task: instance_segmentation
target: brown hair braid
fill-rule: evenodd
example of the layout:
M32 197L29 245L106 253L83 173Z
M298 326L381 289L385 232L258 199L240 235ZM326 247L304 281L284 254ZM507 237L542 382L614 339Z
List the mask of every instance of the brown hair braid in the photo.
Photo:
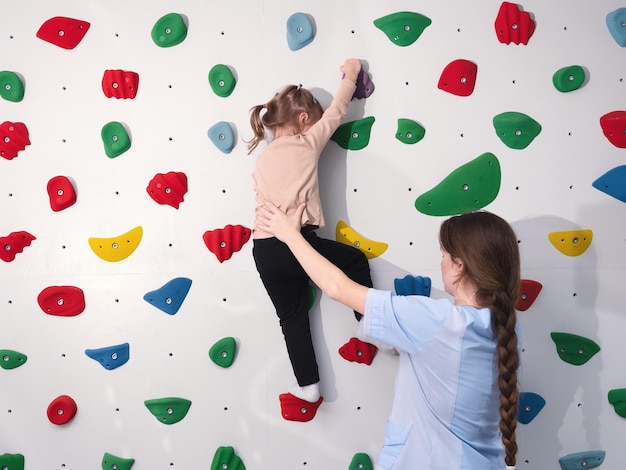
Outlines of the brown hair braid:
M294 132L301 132L302 126L298 119L299 114L304 112L308 114L307 125L312 125L320 119L323 113L322 107L310 91L297 85L289 85L284 88L265 104L255 106L251 108L250 123L254 136L248 143L248 153L252 152L266 137L265 128L273 131L277 128L285 126L292 128ZM265 115L261 116L262 109L266 109Z
M519 395L517 373L520 363L517 334L515 329L517 318L515 306L518 300L520 289L520 258L517 238L511 226L500 217L485 211L480 211L455 216L443 222L440 229L440 242L443 249L451 255L453 259L461 259L464 264L464 269L456 282L464 280L476 288L476 300L480 306L488 307L491 311L492 324L497 343L498 365L499 372L498 383L500 391L500 421L499 425L505 450L505 463L510 466L515 466L517 450L516 434L518 399Z

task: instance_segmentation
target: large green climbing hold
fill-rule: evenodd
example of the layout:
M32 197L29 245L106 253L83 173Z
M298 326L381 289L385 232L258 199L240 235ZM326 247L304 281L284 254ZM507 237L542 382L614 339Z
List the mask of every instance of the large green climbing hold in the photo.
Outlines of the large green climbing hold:
M134 459L129 459L118 457L108 453L105 453L102 460L102 470L130 470L133 465L135 461Z
M25 460L23 454L12 454L6 453L1 455L0 456L0 469L5 470L24 470L24 464Z
M452 172L433 188L419 196L415 202L415 208L426 215L441 216L454 215L481 209L493 201L499 192L501 180L500 164L496 156L488 152L459 167Z
M23 354L16 351L3 349L0 352L0 367L7 370L14 369L24 364L27 360L27 356Z
M563 92L571 92L581 87L585 80L586 74L583 68L577 64L572 66L564 67L556 71L553 76L553 84L558 91Z
M415 42L423 32L432 22L428 17L414 12L402 11L387 15L377 19L373 22L376 27L385 33L388 38L395 44L402 47L407 46Z
M397 127L396 138L400 141L406 144L414 144L422 140L425 134L425 128L418 123L412 120L404 118L399 118L397 122Z
M518 112L507 112L496 115L493 119L493 124L497 134L504 144L513 149L524 149L534 140L541 131L541 125L528 115Z
M621 389L613 389L608 392L608 400L611 405L613 405L615 411L620 417L626 418L626 387Z
M209 351L209 356L214 363L220 367L227 368L231 366L235 358L236 346L236 340L232 337L225 337L214 344Z
M153 40L156 45L164 48L174 46L181 43L187 37L187 27L183 18L179 13L169 13L158 20L152 28L151 35Z
M223 64L216 64L209 72L208 79L211 87L215 94L220 97L228 97L233 91L236 84L236 80L234 75L229 67Z
M564 361L574 365L580 365L584 364L600 350L600 346L590 339L578 335L560 332L552 332L551 336L556 345L557 352L560 358Z
M353 457L348 470L373 470L373 464L371 459L368 454L364 453L356 453Z
M19 76L15 72L9 71L0 71L0 96L7 101L16 102L22 101L24 94L24 85Z
M359 120L344 123L339 126L330 138L344 149L359 150L364 148L368 145L371 134L371 130L372 126L375 121L375 118L370 116Z
M106 155L111 159L117 157L128 150L131 146L131 140L123 124L115 120L104 125L101 131L101 137L103 142Z
M151 413L156 417L158 421L168 425L176 423L182 420L186 415L191 405L191 401L183 398L171 397L164 398L145 400L144 403Z
M246 470L242 460L235 452L233 447L229 446L221 446L216 451L211 466L211 470L222 470L226 469L231 470Z

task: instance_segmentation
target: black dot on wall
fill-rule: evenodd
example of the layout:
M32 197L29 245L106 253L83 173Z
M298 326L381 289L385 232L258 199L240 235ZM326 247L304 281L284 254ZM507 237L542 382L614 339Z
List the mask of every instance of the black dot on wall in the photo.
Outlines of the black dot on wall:
M406 80L405 85L408 86L409 84L408 80L407 82Z
M227 298L223 298L222 301L225 302L227 301Z
M461 32L461 28L457 28L457 32Z
M8 196L11 197L13 196L13 193L9 193Z
M222 30L220 34L223 36L225 35L225 32L223 31Z
M226 193L226 189L222 189L222 192L223 194Z
M516 80L514 80L516 79L512 80L512 84L516 84Z
M354 188L353 191L354 192L356 193L358 191L357 188Z
M352 34L355 34L355 30L353 28L351 31Z

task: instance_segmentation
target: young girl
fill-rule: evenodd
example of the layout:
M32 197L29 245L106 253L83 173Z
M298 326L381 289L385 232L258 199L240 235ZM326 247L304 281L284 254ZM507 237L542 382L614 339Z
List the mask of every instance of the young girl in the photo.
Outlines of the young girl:
M344 75L337 92L326 112L311 93L300 86L287 86L266 103L252 108L250 120L254 135L248 146L250 154L266 137L266 129L273 137L258 158L253 176L257 202L268 200L288 214L293 214L302 202L308 208L298 216L301 233L316 250L344 271L350 278L363 285L372 286L368 260L364 254L356 248L331 240L318 237L314 230L325 225L319 193L318 162L324 148L344 117L356 88L356 82L362 64L356 59L347 59L340 69ZM274 238L272 234L255 224L253 238L253 257L262 281L276 309L297 383L279 397L283 419L304 422L312 419L323 400L320 394L318 369L309 324L309 278L285 244Z
M301 206L291 217L269 202L264 202L257 209L257 225L286 243L314 282L329 296L364 314L362 325L367 337L395 346L400 352L393 404L378 468L387 470L413 468L418 465L420 469L504 469L515 469L517 448L515 431L518 398L517 373L520 364L515 305L518 299L520 282L520 259L517 239L510 225L498 216L487 212L474 212L452 217L441 224L439 238L442 253L441 270L444 288L453 299L434 299L424 296L395 296L388 292L372 289L351 281L341 271L315 252L297 230L293 222L305 208Z

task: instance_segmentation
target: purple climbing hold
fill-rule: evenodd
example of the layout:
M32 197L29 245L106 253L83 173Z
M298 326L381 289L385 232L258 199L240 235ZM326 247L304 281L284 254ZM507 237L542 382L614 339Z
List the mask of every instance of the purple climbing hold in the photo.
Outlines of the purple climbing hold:
M371 78L369 74L363 70L361 70L357 78L356 83L356 89L353 95L352 99L362 99L367 98L374 92L375 88L374 84L371 80Z

